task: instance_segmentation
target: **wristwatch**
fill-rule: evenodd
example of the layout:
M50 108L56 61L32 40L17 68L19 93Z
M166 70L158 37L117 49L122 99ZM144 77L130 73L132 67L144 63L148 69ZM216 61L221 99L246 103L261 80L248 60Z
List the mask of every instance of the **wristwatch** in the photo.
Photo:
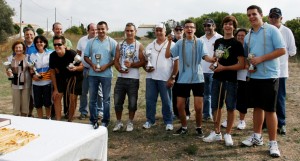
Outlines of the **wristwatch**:
M171 78L174 79L176 78L176 75L172 75Z

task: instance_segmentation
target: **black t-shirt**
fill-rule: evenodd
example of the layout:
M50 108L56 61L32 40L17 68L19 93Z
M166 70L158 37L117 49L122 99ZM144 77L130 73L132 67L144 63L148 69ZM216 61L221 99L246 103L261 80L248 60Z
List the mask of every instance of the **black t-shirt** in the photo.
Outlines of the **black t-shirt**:
M215 41L214 47L214 51L218 50L217 49L225 51L227 50L229 54L230 55L226 58L225 59L226 52L222 55L224 56L219 59L219 63L224 66L230 66L238 63L238 56L240 56L244 57L244 53L243 46L240 42L233 38L229 39L220 38ZM226 71L216 72L214 73L213 78L221 81L225 81L236 82L237 80L237 71L233 70L224 70Z
M69 78L73 76L75 76L80 79L82 79L82 71L78 71L72 72L67 69L67 66L74 61L74 57L76 56L76 52L73 50L66 50L65 55L61 57L60 58L56 52L57 51L52 52L50 56L50 58L49 65L50 69L55 69L56 71L56 77L63 79L65 79ZM76 67L79 64L75 64Z

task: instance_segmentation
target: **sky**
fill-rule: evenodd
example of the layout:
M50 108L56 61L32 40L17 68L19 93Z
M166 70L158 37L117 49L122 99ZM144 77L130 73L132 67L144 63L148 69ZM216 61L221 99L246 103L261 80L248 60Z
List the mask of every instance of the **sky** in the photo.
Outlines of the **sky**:
M65 30L72 25L84 24L85 26L92 22L97 23L100 21L106 21L109 27L109 31L120 31L124 30L125 24L131 22L138 26L142 24L156 24L160 22L164 22L170 19L174 19L176 21L184 20L190 17L199 17L204 14L215 12L240 13L246 13L247 7L254 4L261 7L264 15L268 15L271 8L276 7L281 9L283 16L283 21L290 20L300 16L298 9L300 2L299 0L22 0L22 19L24 23L36 24L45 29L47 28L47 18L48 20L48 28L51 29L52 25L55 21L55 7L56 9L56 21L62 23ZM20 4L21 0L6 0L7 4L14 9L15 13L13 20L16 22L20 22Z

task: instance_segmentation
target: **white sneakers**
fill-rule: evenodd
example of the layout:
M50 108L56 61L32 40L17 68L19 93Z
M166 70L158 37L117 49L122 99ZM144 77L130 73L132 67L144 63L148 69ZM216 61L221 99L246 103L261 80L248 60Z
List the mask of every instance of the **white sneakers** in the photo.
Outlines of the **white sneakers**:
M270 155L273 157L280 157L280 150L279 152L277 141L269 141L268 146L269 144Z
M155 125L155 123L153 124L147 121L146 123L145 121L145 124L143 126L144 129L148 129Z
M256 134L252 134L251 136L246 139L247 140L242 141L242 144L246 146L251 146L255 145L259 146L263 145L263 138L262 136L258 137Z
M243 120L239 120L237 127L237 129L242 130L246 128L246 122ZM221 127L226 128L227 126L227 120L225 120L221 123Z
M166 131L172 131L173 129L173 125L171 124L167 124L166 127Z
M217 134L216 135L215 131L212 131L209 136L208 136L204 138L203 139L204 142L210 142L221 141L222 139L222 134L221 133Z
M113 132L121 131L123 127L123 123L121 121L117 121L117 122L114 128L113 127ZM133 131L133 123L130 121L128 121L126 127L126 131L128 132Z
M228 146L233 146L233 141L231 135L226 133L227 134L224 134L225 145Z

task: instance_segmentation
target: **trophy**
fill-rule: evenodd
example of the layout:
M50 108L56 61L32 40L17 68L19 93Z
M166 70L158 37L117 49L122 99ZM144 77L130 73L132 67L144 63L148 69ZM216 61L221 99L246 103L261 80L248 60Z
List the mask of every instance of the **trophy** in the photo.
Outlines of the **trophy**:
M135 53L129 50L126 50L126 58L122 63L121 67L123 71L128 71L128 69L125 65L124 62L127 61L128 61L133 58L134 54Z
M251 59L255 57L255 54L251 53L249 53L247 59L249 62L250 66L249 66L248 70L250 73L254 73L257 69L255 65L254 67L254 65L250 63Z
M33 70L35 75L40 79L41 79L44 77L38 73L36 67L35 66L35 62L27 62L27 63L29 67L29 68Z
M151 57L152 49L151 48L145 51L147 52L144 52L144 55L147 61L146 69L149 70L149 69L153 69L154 68L152 64L151 63Z
M8 71L9 72L8 76L8 80L12 80L14 78L11 67L11 62L7 61L2 64L5 66L7 72Z
M69 64L67 68L70 69L74 68L76 63L80 63L81 61L81 56L77 54L74 58L74 61L73 62Z
M95 54L96 63L97 63L96 67L96 71L100 71L100 69L101 65L100 67L101 54Z
M212 68L211 66L211 70L215 70L217 68L219 59L223 56L224 52L223 50L218 50L218 48L215 52L215 55L217 59L217 61L213 63Z
M176 22L172 19L167 22L169 27L170 27L171 31L171 36L174 37L175 33L174 35L174 31L173 31L176 26Z

